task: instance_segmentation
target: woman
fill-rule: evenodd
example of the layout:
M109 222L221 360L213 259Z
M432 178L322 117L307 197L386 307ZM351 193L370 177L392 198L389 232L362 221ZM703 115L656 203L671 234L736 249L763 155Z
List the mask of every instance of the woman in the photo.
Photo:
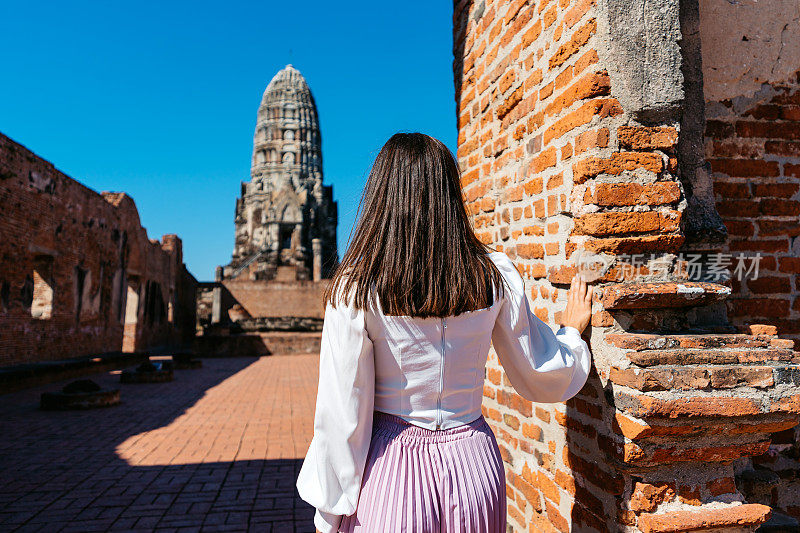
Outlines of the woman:
M504 252L491 252L473 233L463 201L457 164L448 149L439 141L417 132L391 136L375 160L361 203L361 212L351 244L327 291L313 438L296 484L301 497L316 508L314 524L322 532L506 532L505 477L497 443L480 411L488 350L492 343L508 378L518 394L534 402L561 402L575 395L584 384L590 368L590 353L580 335L590 320L592 291L581 278L573 278L561 328L556 334L529 310L522 278Z

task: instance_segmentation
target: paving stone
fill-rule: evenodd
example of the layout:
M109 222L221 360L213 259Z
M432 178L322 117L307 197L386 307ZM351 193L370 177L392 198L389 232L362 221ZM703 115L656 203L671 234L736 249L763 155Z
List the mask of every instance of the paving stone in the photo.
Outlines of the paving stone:
M115 408L78 412L51 412L38 410L38 398L42 391L60 388L62 382L0 395L0 419L4 420L4 430L0 435L0 530L7 531L89 532L94 531L313 531L313 509L299 498L293 485L312 436L318 362L317 355L277 355L260 358L207 359L200 370L177 371L174 383L122 386L122 403ZM111 372L90 376L102 386L119 382L118 374Z

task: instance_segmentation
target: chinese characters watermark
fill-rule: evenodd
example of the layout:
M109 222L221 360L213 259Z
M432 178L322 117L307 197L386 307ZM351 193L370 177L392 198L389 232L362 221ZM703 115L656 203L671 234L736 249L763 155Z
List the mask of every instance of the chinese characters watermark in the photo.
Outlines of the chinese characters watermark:
M760 253L750 255L740 252L735 254L720 252L710 254L692 253L680 253L676 255L650 254L630 254L602 255L578 249L574 254L575 264L578 270L595 279L603 276L610 272L616 281L635 278L645 274L654 278L676 277L692 281L707 281L718 282L735 278L740 281L747 279L758 279L759 267L762 257Z

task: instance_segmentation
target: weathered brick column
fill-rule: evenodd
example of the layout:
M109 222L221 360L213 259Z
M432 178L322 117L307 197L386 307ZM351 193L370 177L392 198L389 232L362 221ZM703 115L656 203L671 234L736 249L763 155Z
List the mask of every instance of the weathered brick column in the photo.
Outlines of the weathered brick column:
M731 291L727 275L717 275L714 258L727 236L717 211L703 150L704 118L696 7L679 1L541 0L537 2L461 0L454 5L454 65L463 188L479 238L512 256L526 280L533 309L542 320L557 324L570 279L580 262L589 260L598 291L589 336L597 369L579 395L565 405L533 404L516 395L494 356L490 355L483 408L500 442L507 470L510 527L515 531L750 531L769 518L771 502L753 498L753 460L767 452L774 434L797 426L800 409L797 360L792 341L778 338L771 326L731 326L724 303Z

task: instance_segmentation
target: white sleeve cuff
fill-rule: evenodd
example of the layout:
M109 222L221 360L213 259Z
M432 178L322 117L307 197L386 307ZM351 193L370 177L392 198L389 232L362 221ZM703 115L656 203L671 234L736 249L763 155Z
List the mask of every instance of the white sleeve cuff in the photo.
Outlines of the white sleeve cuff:
M338 529L342 519L342 515L331 514L317 509L314 518L314 526L322 533L330 533L338 531Z
M564 395L562 396L561 401L565 401L574 396L582 389L586 382L591 369L591 353L587 344L580 335L580 333L576 328L569 326L562 326L556 334L563 346L567 347L573 356L573 371L570 383Z
M557 331L556 335L564 335L576 337L581 339L581 334L576 328L569 326L563 326Z

